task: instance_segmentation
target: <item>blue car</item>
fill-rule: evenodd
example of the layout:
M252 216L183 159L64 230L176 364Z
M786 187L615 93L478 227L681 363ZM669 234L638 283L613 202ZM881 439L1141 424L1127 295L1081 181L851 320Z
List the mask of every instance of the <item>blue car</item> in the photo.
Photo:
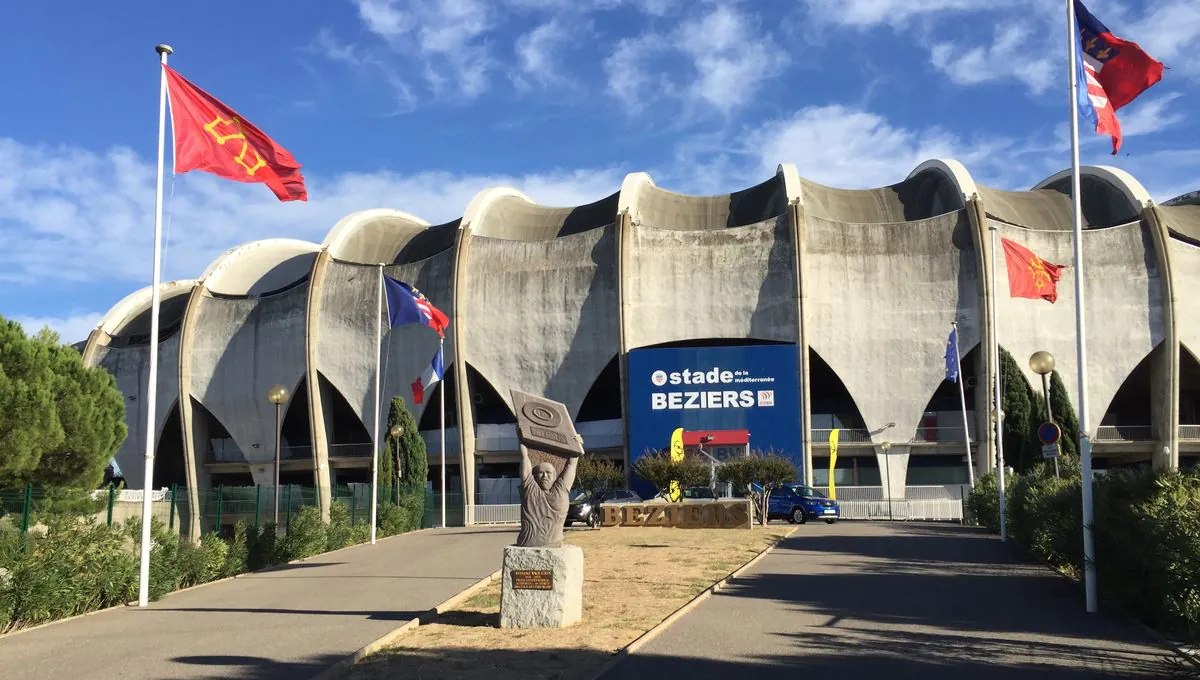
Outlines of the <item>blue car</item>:
M822 520L831 525L840 517L840 508L836 500L829 499L811 487L799 484L781 486L771 494L768 504L768 519L787 519L790 523L803 524L810 520Z

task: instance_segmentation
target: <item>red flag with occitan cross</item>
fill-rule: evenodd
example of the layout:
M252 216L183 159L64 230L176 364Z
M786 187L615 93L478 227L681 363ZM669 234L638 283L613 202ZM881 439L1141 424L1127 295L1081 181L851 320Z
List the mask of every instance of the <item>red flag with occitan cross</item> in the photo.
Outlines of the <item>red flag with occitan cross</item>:
M198 169L234 181L266 184L281 201L308 200L300 165L289 152L252 124L223 103L195 85L164 64L163 68L167 77L174 142L174 162L176 174Z
M1006 260L1010 292L1010 296L1035 299L1044 299L1053 304L1057 298L1057 284L1064 266L1047 262L1023 246L1006 238L1001 238Z

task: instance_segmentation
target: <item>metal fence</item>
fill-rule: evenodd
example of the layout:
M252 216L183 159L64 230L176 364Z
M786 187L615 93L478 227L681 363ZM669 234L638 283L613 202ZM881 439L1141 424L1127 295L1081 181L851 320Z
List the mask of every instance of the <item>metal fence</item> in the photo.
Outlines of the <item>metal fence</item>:
M970 494L970 487L966 485L905 486L903 498L886 498L883 487L836 487L836 493L842 519L860 520L875 519L941 521L963 521L965 517L965 498ZM829 495L829 487L817 487L824 495Z
M1195 440L1200 439L1200 425L1192 424L1181 424L1179 427L1179 438L1186 440Z
M502 505L472 505L468 507L468 514L469 522L473 524L520 524L520 504L504 504Z

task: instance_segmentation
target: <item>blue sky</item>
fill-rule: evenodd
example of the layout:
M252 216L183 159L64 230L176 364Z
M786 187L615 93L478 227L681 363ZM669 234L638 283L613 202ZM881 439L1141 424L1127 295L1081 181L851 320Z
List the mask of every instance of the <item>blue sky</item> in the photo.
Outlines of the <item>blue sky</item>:
M793 162L807 179L839 187L873 187L901 181L921 160L957 157L982 184L1023 189L1069 165L1065 81L1065 9L1055 0L420 0L283 0L211 5L136 1L105 3L48 0L8 6L0 33L0 200L0 313L35 329L46 323L78 341L119 298L150 283L158 82L155 43L173 44L172 66L270 134L304 165L310 202L280 204L263 185L242 185L194 172L174 177L164 277L195 278L218 253L250 239L285 236L318 242L342 215L366 208L393 206L437 223L455 218L480 188L513 185L544 205L576 205L613 193L627 172L648 171L660 187L687 193L724 193L764 180L780 162ZM1136 41L1169 67L1164 80L1118 114L1126 134L1121 156L1109 156L1107 140L1082 129L1084 162L1116 165L1132 172L1159 201L1200 187L1200 122L1188 112L1200 109L1200 52L1187 48L1200 39L1200 5L1192 0L1091 0L1088 7L1119 36Z

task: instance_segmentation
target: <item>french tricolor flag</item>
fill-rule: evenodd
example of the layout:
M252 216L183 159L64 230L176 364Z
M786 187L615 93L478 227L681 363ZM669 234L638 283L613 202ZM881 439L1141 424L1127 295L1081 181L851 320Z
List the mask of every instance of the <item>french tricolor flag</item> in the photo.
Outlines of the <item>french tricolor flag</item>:
M1121 146L1121 131L1116 111L1133 100L1145 90L1159 81L1163 73L1163 64L1152 58L1136 43L1118 38L1086 8L1080 0L1073 0L1077 30L1075 34L1077 97L1079 114L1093 124L1097 133L1111 135L1114 155Z
M444 373L443 354L440 348L433 358L430 365L417 380L412 383L413 399L415 404L422 404L424 401L425 392L430 389L433 385L442 380Z

